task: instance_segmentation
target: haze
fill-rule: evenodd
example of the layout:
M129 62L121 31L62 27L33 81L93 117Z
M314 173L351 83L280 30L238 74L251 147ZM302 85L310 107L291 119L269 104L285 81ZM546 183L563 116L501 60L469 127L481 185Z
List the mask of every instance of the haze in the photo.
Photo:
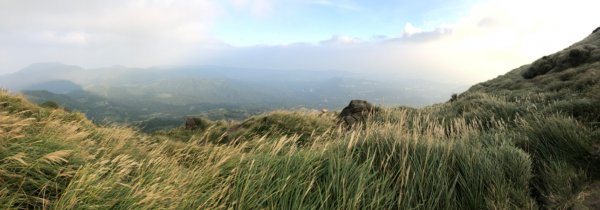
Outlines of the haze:
M447 1L438 0L420 1L294 0L283 1L265 0L231 0L223 1L201 0L138 0L132 1L110 0L57 0L53 1L19 0L1 0L0 5L0 74L15 72L34 62L58 62L92 68L120 65L131 67L210 65L251 68L327 70L338 70L378 74L396 77L469 84L489 79L544 55L561 49L589 34L600 19L597 1L528 1L506 0L473 1L469 0Z

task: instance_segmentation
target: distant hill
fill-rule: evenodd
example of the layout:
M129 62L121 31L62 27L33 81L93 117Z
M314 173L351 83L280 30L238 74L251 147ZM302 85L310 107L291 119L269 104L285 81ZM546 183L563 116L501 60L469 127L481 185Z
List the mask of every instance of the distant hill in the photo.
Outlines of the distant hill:
M162 129L180 126L185 116L193 115L197 116L201 115L213 120L223 119L238 120L244 119L252 115L267 111L266 107L247 105L217 104L192 104L185 106L180 106L156 102L140 103L133 100L115 100L86 91L74 91L64 94L58 94L43 90L29 90L21 92L30 100L39 104L49 101L55 102L61 106L73 111L83 112L87 118L98 124L110 124L114 123L135 126L146 132L150 132Z
M75 91L79 91L83 90L82 87L70 81L66 80L52 80L50 81L42 82L25 87L22 88L22 90L45 90L53 93L64 94Z
M63 93L78 89L75 85L81 86L85 90L112 100L131 100L147 103L157 102L175 105L185 105L203 103L248 105L253 104L268 105L268 107L287 108L295 106L326 108L340 108L349 100L355 98L365 98L380 104L395 105L423 106L443 101L453 92L464 90L466 86L407 80L403 81L374 79L355 73L336 71L280 70L264 69L251 69L209 66L150 68L146 69L119 67L88 69L55 63L37 63L13 74L0 77L0 86L13 91L30 90L46 90L56 93ZM72 82L67 88L64 82Z
M24 68L17 72L9 75L0 76L0 86L14 91L19 91L31 87L35 87L53 81L74 81L70 78L74 75L82 74L83 68L75 66L61 64L59 63L34 63L29 66Z
M95 69L88 69L56 63L36 63L13 74L0 77L0 86L13 91L21 91L35 102L54 101L69 109L83 112L95 122L111 122L141 125L148 120L155 121L173 122L188 115L203 115L213 119L232 119L239 120L254 114L277 109L297 109L302 108L339 110L350 100L359 98L368 100L377 104L413 106L417 107L446 101L452 93L464 90L467 86L443 84L416 80L403 81L374 79L361 74L336 71L282 70L221 67L215 66L142 68L129 68L118 66ZM171 127L179 125L173 123ZM155 128L144 128L151 130Z

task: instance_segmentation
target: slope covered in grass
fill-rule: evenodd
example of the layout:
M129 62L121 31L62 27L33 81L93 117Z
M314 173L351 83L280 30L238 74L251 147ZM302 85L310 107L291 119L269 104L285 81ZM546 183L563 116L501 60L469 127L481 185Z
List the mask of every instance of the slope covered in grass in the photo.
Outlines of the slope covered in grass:
M294 126L299 122L309 126L314 122L334 121L334 117L307 113L292 113L280 112L256 118L270 118L274 123L284 115L296 117L264 133L260 124L248 127L246 134L226 143L212 140L223 135L222 130L214 129L217 125L174 140L164 134L145 136L129 129L96 127L79 114L37 107L20 98L2 93L0 165L0 180L2 184L0 203L7 208L113 208L120 209L143 208L236 208L247 209L266 208L287 209L310 208L341 209L381 208L456 209L509 208L527 209L543 206L551 208L569 207L578 204L587 179L584 172L588 166L578 164L589 152L590 133L588 129L575 120L560 116L540 117L534 121L519 120L520 129L513 129L499 121L493 130L485 130L479 125L471 125L463 119L456 119L449 124L452 130L421 110L386 110L368 125L368 129L346 131L326 124L315 124L327 130L310 136L310 143L298 144L304 131ZM533 189L540 193L540 197L531 195ZM556 132L547 135L546 128ZM540 168L539 162L547 163Z
M503 96L509 101L519 102L525 100L541 105L538 110L546 113L561 112L574 117L584 122L597 125L600 121L600 29L596 31L584 39L559 52L541 58L531 64L523 66L495 79L475 85L464 94L479 92Z
M404 108L385 108L370 118L364 130L362 125L350 130L336 126L336 115L330 114L279 111L253 117L243 122L203 121L199 129L191 131L179 128L147 135L128 128L96 126L80 114L50 107L44 108L32 104L22 97L0 92L0 208L33 209L361 209L554 209L585 208L589 184L598 180L599 142L597 99L598 62L586 59L576 65L560 65L561 70L551 69L539 75L522 77L530 66L524 66L496 79L477 85L450 102L420 109ZM562 81L570 71L571 79Z

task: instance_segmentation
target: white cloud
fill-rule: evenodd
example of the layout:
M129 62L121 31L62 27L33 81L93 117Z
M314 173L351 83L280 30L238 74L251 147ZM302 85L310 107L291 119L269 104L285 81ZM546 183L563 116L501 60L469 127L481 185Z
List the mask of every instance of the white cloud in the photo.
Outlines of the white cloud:
M599 24L600 14L594 10L600 6L600 4L593 1L552 1L530 0L526 1L510 0L492 0L475 5L468 14L456 23L452 24L452 33L442 39L427 44L422 47L432 52L432 59L446 67L439 70L454 68L466 73L471 72L481 74L482 79L490 78L514 68L531 62L540 57L560 50L584 38Z
M435 40L446 36L452 33L452 29L448 28L440 27L427 31L420 28L413 26L410 22L406 22L405 26L401 36L397 38L393 38L388 41L414 42L426 42Z
M141 67L159 65L211 64L219 65L273 68L337 69L342 70L386 73L392 77L419 78L473 83L492 78L547 54L557 51L583 38L599 25L600 15L596 10L600 4L592 1L492 0L477 3L457 21L424 27L414 22L398 26L398 34L365 39L340 34L319 42L272 46L237 47L224 44L211 36L211 27L226 5L258 15L267 15L278 9L275 0L229 0L225 3L208 0L140 0L132 1L110 0L56 0L51 4L42 4L34 0L0 0L0 61L1 71L14 71L33 62L46 61L56 61L88 67L108 66L117 64ZM320 1L310 1L324 6L343 5L344 1Z
M403 34L403 36L411 36L415 34L422 33L423 31L423 30L414 26L409 22L407 22L404 27Z
M268 46L237 48L231 48L222 52L209 61L215 64L253 67L278 68L337 69L342 70L383 73L391 77L420 78L443 81L460 82L472 84L490 79L522 65L529 63L542 56L558 51L583 38L599 25L596 20L600 20L600 14L594 11L598 6L596 2L575 0L569 2L532 0L527 1L507 0L492 0L479 3L466 12L457 22L443 23L432 29L422 29L410 23L405 24L400 35L393 37L362 40L350 36L338 35L315 44L303 44L279 46Z
M43 31L38 34L33 34L32 40L41 43L39 44L62 45L83 45L87 44L87 35L85 32L81 32L73 31L60 34L54 31Z
M363 42L358 38L353 37L349 36L341 35L335 35L330 38L331 39L321 41L318 43L322 45L341 44L355 44Z
M55 0L51 2L30 0L0 0L0 47L9 52L9 57L0 64L6 69L18 70L32 62L47 61L56 61L92 67L119 64L135 66L144 66L161 65L179 62L198 44L213 42L209 31L214 18L220 12L219 7L209 0L140 0L132 1L110 0Z

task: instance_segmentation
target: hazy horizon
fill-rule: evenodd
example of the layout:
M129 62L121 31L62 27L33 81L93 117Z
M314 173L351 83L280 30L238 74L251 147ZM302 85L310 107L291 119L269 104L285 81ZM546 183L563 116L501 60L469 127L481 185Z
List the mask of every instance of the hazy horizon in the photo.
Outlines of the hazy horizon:
M187 1L168 0L112 1L87 1L59 0L46 5L32 0L5 0L0 2L0 75L11 73L36 62L57 62L89 68L95 68L119 65L131 67L210 65L250 68L319 70L332 69L344 71L396 75L411 79L424 78L434 81L458 82L471 84L489 79L562 48L586 36L595 26L600 14L594 11L597 4L591 1L550 2L544 1L474 1L470 0L444 1L435 0L414 2L408 1L386 1L320 0L304 1L242 0L216 1L203 0Z

